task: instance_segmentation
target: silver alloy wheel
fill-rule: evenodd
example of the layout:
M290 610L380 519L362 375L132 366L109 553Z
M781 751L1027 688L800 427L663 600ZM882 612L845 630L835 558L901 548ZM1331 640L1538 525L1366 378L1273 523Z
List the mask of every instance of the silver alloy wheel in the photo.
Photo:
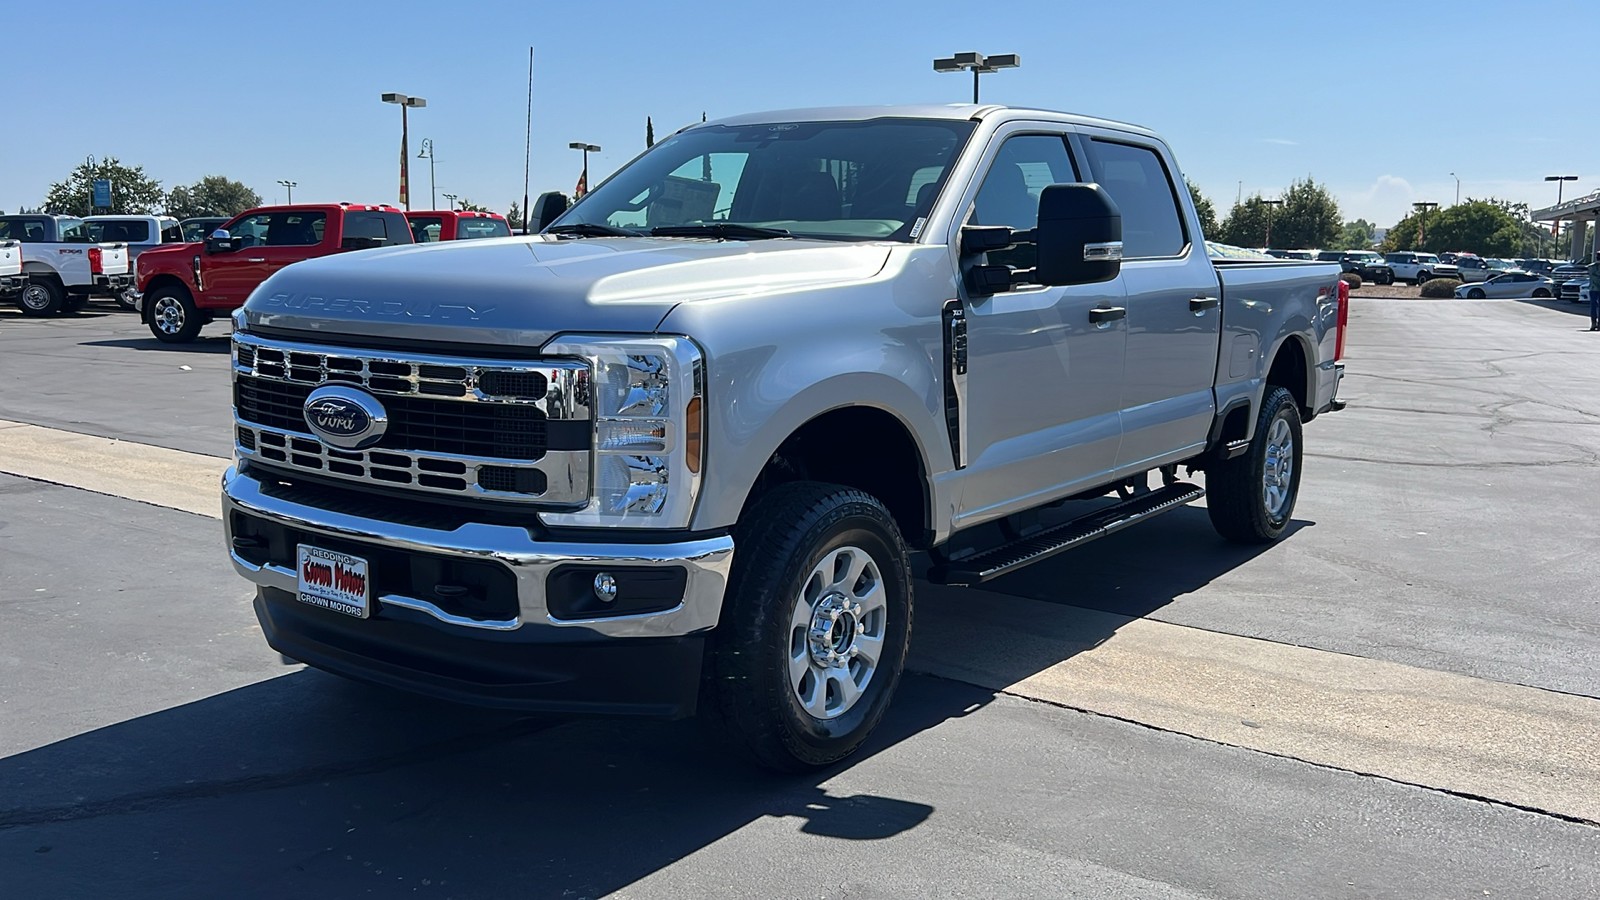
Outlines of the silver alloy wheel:
M152 321L164 334L175 335L182 331L185 323L185 311L181 302L177 298L170 296L163 296L156 300L152 313Z
M888 611L886 589L878 565L865 550L848 545L831 551L813 568L796 599L791 618L788 667L791 686L804 711L822 721L843 715L856 705L877 670L886 639Z
M1263 467L1263 499L1269 516L1276 521L1282 518L1289 502L1294 472L1294 447L1292 431L1287 419L1280 417L1274 419L1269 431Z
M30 310L41 311L48 309L52 300L51 292L42 285L34 284L28 284L21 295L20 302Z

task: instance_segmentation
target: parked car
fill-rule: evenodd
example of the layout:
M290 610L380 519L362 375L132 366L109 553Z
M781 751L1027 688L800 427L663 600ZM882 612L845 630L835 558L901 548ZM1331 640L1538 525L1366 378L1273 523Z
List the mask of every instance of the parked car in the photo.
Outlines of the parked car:
M13 301L19 297L22 292L26 280L23 274L22 261L21 242L13 239L0 240L0 301Z
M102 215L85 217L84 221L90 242L120 241L128 243L130 257L135 267L138 258L145 250L167 244L184 242L179 221L172 217L147 215ZM122 308L133 310L135 289L132 282L113 297Z
M136 307L156 339L170 343L191 342L216 315L240 307L259 284L284 267L303 260L347 251L413 243L411 232L401 211L391 206L340 203L264 207L247 211L223 224L202 243L165 247L148 251L138 259Z
M1268 249L1260 251L1275 258L1299 260L1312 260L1314 256L1313 252L1309 250L1295 250Z
M1550 276L1559 286L1558 297L1563 300L1576 302L1580 300L1582 286L1586 285L1588 280L1587 267L1580 263L1565 263L1554 268Z
M1442 262L1436 254L1410 251L1384 253L1384 258L1393 270L1396 278L1410 284L1417 285L1436 277L1458 277L1456 267Z
M1342 271L1357 274L1362 280L1384 285L1392 284L1396 277L1393 267L1379 254L1373 251L1347 250L1345 251L1318 251L1315 256L1316 260L1337 262L1341 265Z
M405 215L412 230L414 242L421 243L495 237L510 237L511 231L505 217L497 213L472 211L452 210L436 211L407 211Z
M180 224L184 243L197 243L202 242L213 231L228 222L228 217L193 217L182 220Z
M1555 296L1558 286L1550 278L1520 271L1495 273L1480 283L1464 283L1453 292L1457 298L1483 299L1488 298L1549 298Z
M1457 270L1457 277L1465 283L1483 282L1498 272L1490 266L1488 261L1475 255L1455 254L1454 264Z
M75 217L35 214L0 216L0 240L18 240L22 245L22 266L27 282L16 299L25 316L57 315L81 308L93 296L117 296L132 282L128 245L123 242L92 242L83 220Z
M727 738L773 769L826 767L854 753L882 718L899 682L912 629L912 550L929 552L931 581L978 585L1205 496L1212 525L1229 540L1266 544L1288 533L1304 465L1302 422L1337 407L1350 291L1335 264L1212 258L1166 142L1145 128L1038 110L930 104L753 115L692 126L655 145L572 206L540 199L540 235L323 257L275 271L233 318L236 463L224 477L225 553L256 589L255 609L267 642L285 656L340 674L460 701L526 710L678 717L713 708ZM1041 527L1040 511L1065 505L1062 524ZM1179 480L1182 466L1205 471L1205 487Z

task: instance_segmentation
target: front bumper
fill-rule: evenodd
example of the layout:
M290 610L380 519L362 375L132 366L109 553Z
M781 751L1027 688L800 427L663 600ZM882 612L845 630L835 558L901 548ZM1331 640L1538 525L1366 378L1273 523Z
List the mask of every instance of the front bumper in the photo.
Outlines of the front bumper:
M683 716L693 713L705 635L717 624L732 558L732 538L719 536L659 544L563 543L537 540L526 527L471 522L444 528L397 508L392 520L375 516L390 507L311 502L324 492L294 494L232 467L223 478L223 514L234 569L258 586L255 608L269 644L284 655L336 673L461 702L538 712ZM582 576L597 569L615 570L626 586L627 573L682 574L680 600L666 609L638 614L561 618L551 613L551 585L571 585L574 570ZM369 559L373 598L372 617L361 620L298 602L293 545L302 540ZM495 606L492 586L479 604L453 604L436 590L435 580L505 586Z

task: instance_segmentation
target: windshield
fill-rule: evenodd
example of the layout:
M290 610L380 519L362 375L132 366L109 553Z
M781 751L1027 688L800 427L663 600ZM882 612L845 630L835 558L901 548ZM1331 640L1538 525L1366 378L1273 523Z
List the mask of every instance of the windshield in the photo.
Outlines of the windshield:
M1380 261L1383 259L1376 252L1366 251L1347 252L1347 257L1355 261L1364 262Z
M151 230L149 221L139 220L122 220L100 221L89 220L85 222L89 241L94 243L111 242L145 243L151 241Z
M858 122L818 122L698 127L666 139L581 200L553 225L597 225L633 229L723 223L782 229L794 235L849 240L913 240L960 149L974 128L972 122L911 119L881 119Z

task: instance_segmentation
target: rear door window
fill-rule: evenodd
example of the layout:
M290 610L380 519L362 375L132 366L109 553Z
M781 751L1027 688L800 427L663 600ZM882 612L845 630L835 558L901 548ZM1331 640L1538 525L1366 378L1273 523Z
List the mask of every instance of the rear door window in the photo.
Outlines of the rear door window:
M152 243L150 222L130 219L129 221L93 221L84 223L89 241L94 243L109 242Z
M457 240L511 236L508 223L502 219L484 218L458 219L457 226Z
M443 221L441 217L433 216L426 217L418 216L412 216L407 219L415 243L437 242L442 240L442 233Z
M342 239L346 242L355 239L366 241L378 241L380 246L414 243L412 230L403 214L386 212L360 211L350 211L345 213Z
M1085 143L1094 178L1118 206L1122 214L1124 258L1172 257L1182 254L1188 242L1175 188L1162 158L1154 149L1095 137Z
M267 246L311 246L321 243L326 225L326 214L321 212L308 212L297 211L274 213L270 215L270 221L266 230L263 243Z

